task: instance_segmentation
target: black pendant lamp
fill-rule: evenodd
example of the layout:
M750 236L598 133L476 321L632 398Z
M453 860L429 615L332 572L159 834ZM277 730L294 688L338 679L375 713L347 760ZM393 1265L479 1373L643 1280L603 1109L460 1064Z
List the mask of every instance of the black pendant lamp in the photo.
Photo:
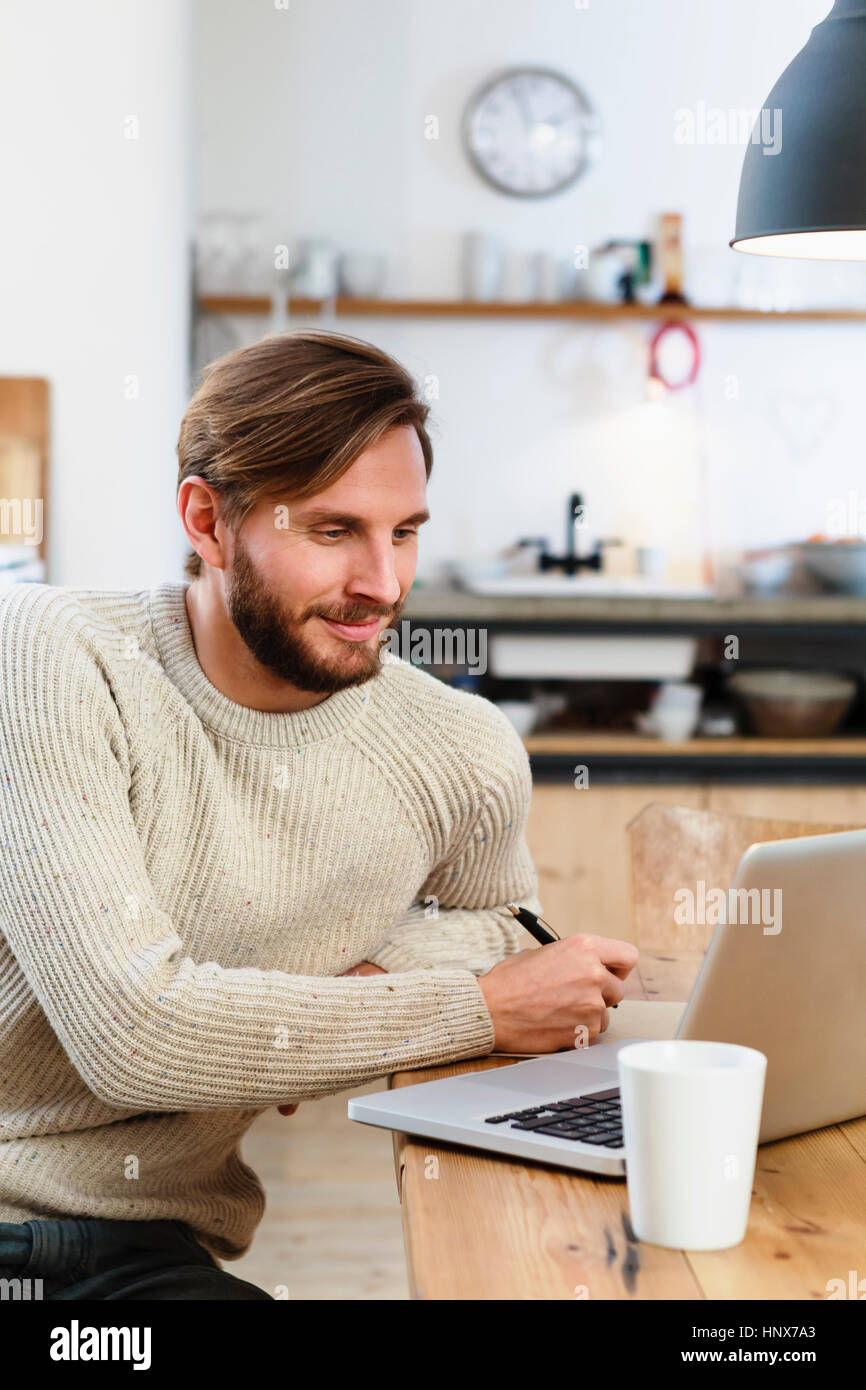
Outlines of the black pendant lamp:
M762 255L817 259L866 260L866 0L835 0L831 13L812 30L809 40L781 75L764 104L745 154L739 192L735 234L730 244L736 250Z

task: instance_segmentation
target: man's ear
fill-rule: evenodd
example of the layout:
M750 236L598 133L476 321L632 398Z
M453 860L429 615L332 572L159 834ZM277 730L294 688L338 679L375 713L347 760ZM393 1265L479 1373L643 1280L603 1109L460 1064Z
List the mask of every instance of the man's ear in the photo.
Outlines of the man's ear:
M229 560L226 526L221 519L221 499L217 490L199 475L193 475L184 479L179 488L177 501L178 511L188 539L201 560L216 569L225 569Z

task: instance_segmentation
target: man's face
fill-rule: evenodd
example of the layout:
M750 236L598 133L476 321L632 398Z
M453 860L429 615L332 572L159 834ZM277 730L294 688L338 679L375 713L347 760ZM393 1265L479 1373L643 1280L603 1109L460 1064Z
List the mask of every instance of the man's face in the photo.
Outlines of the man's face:
M227 613L257 661L300 690L327 694L369 680L381 671L379 634L397 618L413 581L417 563L417 528L427 519L425 466L420 443L413 426L398 426L367 449L335 484L303 501L263 499L245 519L234 541L231 566L225 572Z

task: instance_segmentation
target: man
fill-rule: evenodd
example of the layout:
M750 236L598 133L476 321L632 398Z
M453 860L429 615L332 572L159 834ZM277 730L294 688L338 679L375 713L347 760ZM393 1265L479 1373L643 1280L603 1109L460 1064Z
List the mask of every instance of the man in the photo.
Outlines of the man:
M0 598L0 930L0 1267L43 1279L46 1298L269 1298L218 1265L246 1252L265 1206L262 1185L240 1157L240 1141L257 1115L408 1069L501 1050L548 1052L573 1045L578 1024L599 1035L638 955L630 943L580 936L540 949L529 947L504 905L512 898L541 911L524 831L530 796L528 757L512 726L488 700L454 689L385 651L380 636L399 614L414 577L432 456L424 406L404 369L373 346L335 334L305 332L267 338L214 363L185 413L179 436L178 510L192 549L185 582L167 582L150 591L96 591L39 585L10 588Z

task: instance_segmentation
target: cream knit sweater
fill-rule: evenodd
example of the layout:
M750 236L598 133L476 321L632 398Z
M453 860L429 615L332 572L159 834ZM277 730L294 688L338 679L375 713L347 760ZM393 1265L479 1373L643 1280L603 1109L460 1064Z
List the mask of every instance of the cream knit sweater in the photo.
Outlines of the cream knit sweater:
M527 753L508 721L488 700L452 688L386 652L381 673L298 714L267 713L233 703L209 682L197 661L184 603L185 583L169 582L149 591L105 591L20 584L0 593L0 1222L55 1216L184 1220L213 1255L230 1261L246 1252L265 1206L264 1188L240 1155L241 1138L264 1108L346 1090L392 1072L484 1054L493 1047L494 1029L476 976L530 942L502 905L513 898L541 911L524 832L531 787ZM381 965L389 975L337 978L364 958Z

